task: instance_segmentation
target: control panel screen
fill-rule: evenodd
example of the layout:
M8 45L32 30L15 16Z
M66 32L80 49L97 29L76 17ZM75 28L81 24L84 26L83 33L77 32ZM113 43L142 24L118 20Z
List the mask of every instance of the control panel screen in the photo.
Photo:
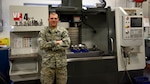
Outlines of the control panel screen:
M130 24L131 28L138 27L142 27L142 17L131 17L130 20L131 18L130 22L131 26Z

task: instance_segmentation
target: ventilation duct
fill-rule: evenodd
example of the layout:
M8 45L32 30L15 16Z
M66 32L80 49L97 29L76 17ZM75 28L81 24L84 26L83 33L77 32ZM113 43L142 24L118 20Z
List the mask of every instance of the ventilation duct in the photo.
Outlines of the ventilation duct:
M66 7L73 8L71 7L75 8L82 9L82 0L62 0L62 7Z

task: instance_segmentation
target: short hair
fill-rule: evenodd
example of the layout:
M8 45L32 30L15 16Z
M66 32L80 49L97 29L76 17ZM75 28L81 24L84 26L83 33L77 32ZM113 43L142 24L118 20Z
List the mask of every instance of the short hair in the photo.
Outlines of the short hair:
M53 11L54 12L50 12L49 16L50 18L50 15L55 15L55 13L58 17L59 19L59 17L58 13L57 13Z
M51 13L48 15L55 14L59 15L55 12L49 12Z

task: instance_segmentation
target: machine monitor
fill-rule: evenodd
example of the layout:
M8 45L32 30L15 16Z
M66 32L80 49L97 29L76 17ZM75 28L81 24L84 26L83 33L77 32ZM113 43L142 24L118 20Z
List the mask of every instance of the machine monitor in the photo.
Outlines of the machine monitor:
M131 28L140 27L142 28L142 17L130 17L130 24Z

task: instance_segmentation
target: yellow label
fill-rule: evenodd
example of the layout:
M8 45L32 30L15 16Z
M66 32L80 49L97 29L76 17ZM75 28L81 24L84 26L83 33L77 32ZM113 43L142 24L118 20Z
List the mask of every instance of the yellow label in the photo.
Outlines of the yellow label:
M10 39L8 38L0 38L0 45L5 45L9 46L10 44Z

